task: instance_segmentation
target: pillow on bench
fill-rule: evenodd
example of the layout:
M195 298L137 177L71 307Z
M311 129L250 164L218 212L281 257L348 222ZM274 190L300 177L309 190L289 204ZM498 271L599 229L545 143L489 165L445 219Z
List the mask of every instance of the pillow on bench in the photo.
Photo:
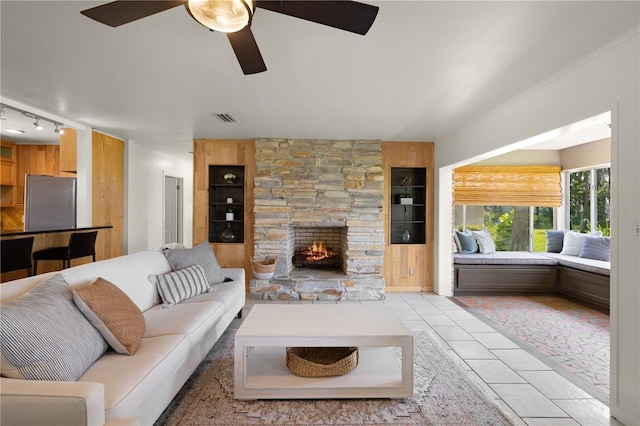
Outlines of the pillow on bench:
M563 248L560 254L576 256L579 256L582 250L582 246L584 239L587 235L579 233L571 230L564 233Z
M478 245L475 238L472 233L468 231L462 232L456 230L455 232L461 247L461 253L474 253L478 252Z
M563 249L564 234L565 234L563 230L545 230L546 238L546 251L550 253L560 253Z
M585 258L606 261L610 261L610 238L599 236L593 236L587 235L583 240L581 251L579 255L580 258Z

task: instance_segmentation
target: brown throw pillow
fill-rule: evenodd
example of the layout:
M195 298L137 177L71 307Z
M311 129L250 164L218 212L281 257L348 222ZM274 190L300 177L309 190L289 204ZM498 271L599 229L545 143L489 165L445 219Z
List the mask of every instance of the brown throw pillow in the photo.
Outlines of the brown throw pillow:
M145 320L141 311L127 295L115 285L102 278L98 278L95 282L88 286L73 290L74 301L79 309L94 327L98 330L105 340L116 352L125 354L132 355L138 350L145 328Z

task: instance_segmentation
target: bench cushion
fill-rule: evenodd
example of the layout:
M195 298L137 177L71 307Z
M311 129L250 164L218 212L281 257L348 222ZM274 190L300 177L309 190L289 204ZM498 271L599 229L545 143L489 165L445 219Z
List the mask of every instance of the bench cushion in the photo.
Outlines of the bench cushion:
M545 255L519 251L499 251L499 252L483 254L484 253L476 253L472 254L458 253L454 254L454 263L461 265L557 265L558 261Z
M610 276L610 262L606 261L584 258L573 256L554 253L546 253L546 255L557 260L559 265L588 272L606 276Z

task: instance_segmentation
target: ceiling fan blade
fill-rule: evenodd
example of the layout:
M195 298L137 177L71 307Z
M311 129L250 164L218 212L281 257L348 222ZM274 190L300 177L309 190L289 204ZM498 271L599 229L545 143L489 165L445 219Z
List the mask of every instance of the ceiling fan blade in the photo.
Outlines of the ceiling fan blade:
M141 19L186 3L184 0L178 1L148 1L120 0L105 4L81 11L82 14L94 20L112 27L117 27L121 25Z
M226 34L231 44L240 65L245 75L258 73L266 71L267 69L250 27L248 26L237 32Z
M362 35L365 35L373 23L378 13L379 7L353 1L321 1L278 1L258 0L256 6L269 10L302 19Z

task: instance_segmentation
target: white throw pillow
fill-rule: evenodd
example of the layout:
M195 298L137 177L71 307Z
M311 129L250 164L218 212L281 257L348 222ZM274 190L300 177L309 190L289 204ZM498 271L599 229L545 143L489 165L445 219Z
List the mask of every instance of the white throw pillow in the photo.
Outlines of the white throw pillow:
M496 249L495 244L490 233L484 228L479 231L471 231L479 247L479 253L495 253Z
M566 231L564 237L563 244L563 248L560 254L575 256L579 256L582 250L583 242L587 234L582 234L575 231Z

